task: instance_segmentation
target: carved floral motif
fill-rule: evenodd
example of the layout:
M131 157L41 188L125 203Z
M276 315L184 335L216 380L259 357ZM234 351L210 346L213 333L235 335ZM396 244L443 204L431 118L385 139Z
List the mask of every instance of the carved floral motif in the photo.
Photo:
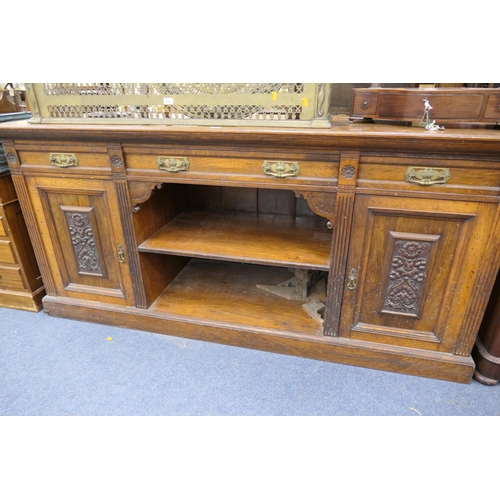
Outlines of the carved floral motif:
M427 256L431 247L430 243L400 240L395 242L392 260L392 262L385 299L384 310L403 313L418 314L418 306L421 298L424 281L428 264L428 260Z
M353 178L356 172L355 168L353 166L350 165L344 166L341 171L342 178L349 179Z
M18 163L17 162L17 158L16 155L12 152L8 152L6 155L7 160L11 163L14 164Z
M123 162L120 156L118 155L113 155L111 158L111 162L112 166L116 168L120 168L123 166Z
M66 216L73 246L77 260L79 271L102 275L102 273L93 232L89 215L85 213L77 212L66 212Z

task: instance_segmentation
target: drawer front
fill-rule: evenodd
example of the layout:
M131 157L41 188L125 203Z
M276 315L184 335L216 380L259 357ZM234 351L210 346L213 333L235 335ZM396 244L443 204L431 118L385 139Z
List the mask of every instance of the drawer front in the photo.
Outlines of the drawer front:
M404 164L399 160L394 158L375 158L365 158L360 164L358 178L358 187L370 189L392 189L420 192L429 191L437 193L441 192L461 194L471 194L485 196L500 196L500 171L496 162L470 162L466 164L457 160L438 160L432 161L420 159L406 160Z
M376 115L377 110L378 98L377 94L370 93L356 92L353 99L351 115L364 117L365 116L372 116Z
M153 154L125 148L125 159L128 175L133 176L150 175L153 171L158 176L167 179L188 181L203 180L223 181L228 180L248 180L252 181L279 184L285 182L302 182L311 183L320 182L333 183L336 178L338 167L338 157L328 161L312 161L308 159L283 157L271 154L267 157L249 157L245 158L230 156L204 156L175 151L158 151Z
M31 145L28 146L22 145L18 149L18 153L22 167L42 168L57 171L80 171L91 168L110 169L110 160L105 147L95 147L48 145L39 146Z
M488 100L486 109L484 117L487 119L495 119L500 121L500 95L491 95Z
M9 288L21 290L25 289L21 275L20 269L13 267L8 267L0 266L0 288Z
M409 95L388 93L380 95L378 114L379 118L388 118L414 120L420 120L424 112L423 98L427 98L432 108L431 115L431 119L466 120L475 120L479 119L484 97L482 94L457 95L437 95L432 93Z
M9 264L16 263L16 261L10 240L0 240L0 263L7 263Z

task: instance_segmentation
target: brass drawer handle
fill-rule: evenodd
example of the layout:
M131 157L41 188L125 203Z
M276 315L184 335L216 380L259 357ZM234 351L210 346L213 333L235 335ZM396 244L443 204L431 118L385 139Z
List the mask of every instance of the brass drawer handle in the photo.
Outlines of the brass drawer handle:
M263 162L262 168L265 175L269 175L280 178L291 177L295 177L299 175L300 169L298 162L292 162L288 163L281 161L267 161L267 160Z
M441 184L445 183L449 180L451 175L449 169L447 168L440 169L426 168L409 167L406 172L406 176L405 177L407 182L415 183L417 184L426 186L436 184Z
M163 157L159 156L157 159L157 165L159 169L171 172L188 171L190 164L188 158L184 157Z
M74 166L78 166L78 159L76 154L57 153L50 153L50 161L51 165L61 168L65 168Z

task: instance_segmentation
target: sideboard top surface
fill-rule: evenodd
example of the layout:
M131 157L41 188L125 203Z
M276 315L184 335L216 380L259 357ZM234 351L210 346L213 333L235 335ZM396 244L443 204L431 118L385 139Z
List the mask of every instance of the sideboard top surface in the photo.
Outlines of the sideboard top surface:
M428 131L422 128L380 123L350 123L343 117L334 121L329 129L303 129L240 127L225 126L221 127L200 126L130 125L122 125L30 124L27 120L0 124L0 138L18 141L67 141L134 144L167 144L205 146L230 145L236 147L257 147L262 148L279 146L307 151L316 151L323 148L366 151L410 151L432 153L450 153L473 152L480 155L493 156L500 156L500 130L489 128L449 128L437 131Z

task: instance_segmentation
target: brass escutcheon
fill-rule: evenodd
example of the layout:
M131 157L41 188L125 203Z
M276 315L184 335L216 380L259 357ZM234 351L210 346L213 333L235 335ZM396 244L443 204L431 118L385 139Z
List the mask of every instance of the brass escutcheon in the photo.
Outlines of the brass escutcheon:
M78 159L76 154L57 153L50 153L50 164L57 167L64 168L75 166L78 166Z
M298 176L300 169L298 162L294 162L286 163L283 161L267 161L267 160L263 162L262 169L265 174L280 178L290 177L294 177Z
M349 273L347 288L350 290L354 290L355 289L357 285L356 280L357 276L356 271L355 269L351 269Z
M448 168L438 169L429 168L425 168L409 167L406 172L405 178L407 182L416 183L420 185L428 186L429 185L446 183L450 178L450 172Z
M188 171L190 163L187 157L161 157L161 156L157 158L157 165L159 169L171 172Z
M118 244L118 262L121 263L125 263L125 254L123 246L120 244Z

